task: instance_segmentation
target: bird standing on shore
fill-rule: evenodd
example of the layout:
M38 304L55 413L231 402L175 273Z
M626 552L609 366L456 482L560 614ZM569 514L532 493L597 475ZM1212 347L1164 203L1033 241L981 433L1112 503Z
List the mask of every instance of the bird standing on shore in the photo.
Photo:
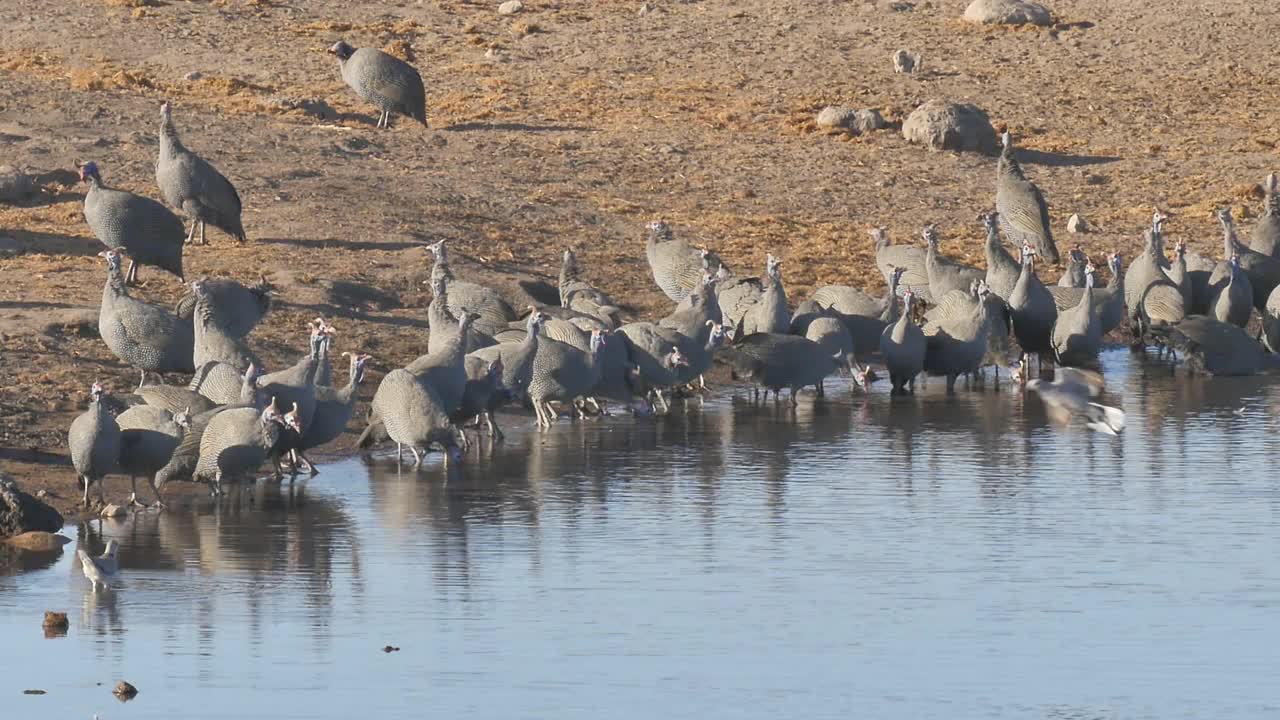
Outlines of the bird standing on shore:
M170 105L166 102L161 105L162 122L159 137L159 148L155 174L157 184L165 201L186 214L192 223L185 242L192 244L199 226L199 244L206 245L205 226L210 223L242 243L246 239L241 220L242 206L240 197L232 183L208 162L182 144L172 119Z

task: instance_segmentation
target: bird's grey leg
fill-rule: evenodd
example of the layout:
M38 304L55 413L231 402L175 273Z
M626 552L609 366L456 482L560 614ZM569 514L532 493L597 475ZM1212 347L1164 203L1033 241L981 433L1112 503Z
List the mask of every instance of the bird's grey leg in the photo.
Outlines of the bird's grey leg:
M791 387L790 398L791 405L794 406L798 405L798 387Z
M825 397L825 393L824 384L821 380L815 385L816 393L817 397ZM794 390L793 395L794 397Z
M207 245L206 232L206 224L202 219L200 222L200 245Z
M222 471L218 470L215 474L214 481L213 496L220 496L223 494L222 485Z
M194 239L197 227L198 221L193 219L191 222L191 226L187 237L184 244L191 244Z
M84 475L80 475L81 479L84 485L83 495L82 500L83 506L87 508L89 505L89 490L90 482L88 477Z
M416 446L410 445L409 447L414 457L414 467L420 467L422 459L418 449Z
M403 452L403 447L401 443L397 442L397 460L398 464L402 463L403 459L402 450Z

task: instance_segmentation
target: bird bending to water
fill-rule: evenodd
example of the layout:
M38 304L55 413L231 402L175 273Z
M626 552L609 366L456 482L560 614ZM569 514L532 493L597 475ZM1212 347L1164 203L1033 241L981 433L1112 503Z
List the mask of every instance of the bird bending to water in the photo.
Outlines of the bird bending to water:
M117 556L118 542L113 539L107 542L104 552L97 558L93 558L82 548L77 549L77 555L82 565L83 573L90 581L92 585L92 589L96 592L99 586L106 590L108 581L120 570Z

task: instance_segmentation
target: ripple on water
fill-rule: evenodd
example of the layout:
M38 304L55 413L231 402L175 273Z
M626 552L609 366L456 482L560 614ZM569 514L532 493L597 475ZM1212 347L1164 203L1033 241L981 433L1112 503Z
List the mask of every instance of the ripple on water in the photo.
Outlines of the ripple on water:
M4 677L16 687L44 687L50 695L22 703L55 702L67 715L121 712L100 684L126 677L144 691L127 709L134 717L242 717L269 707L278 718L419 717L424 706L449 717L758 717L1266 717L1280 715L1272 682L1280 633L1271 616L1280 599L1276 493L1277 391L1266 379L1190 379L1110 349L1103 358L1109 389L1102 401L1124 408L1130 424L1121 438L1049 426L1038 400L1004 387L947 395L935 380L913 398L889 398L884 382L867 397L832 382L826 402L756 406L729 392L661 419L608 418L535 433L516 421L505 445L447 470L435 461L419 473L383 458L332 462L316 480L292 488L263 486L212 513L146 513L71 529L78 542L95 550L118 538L124 570L113 592L90 593L70 548L19 575L0 576L0 628L11 641ZM43 640L37 622L44 609L68 610L73 628L64 640Z

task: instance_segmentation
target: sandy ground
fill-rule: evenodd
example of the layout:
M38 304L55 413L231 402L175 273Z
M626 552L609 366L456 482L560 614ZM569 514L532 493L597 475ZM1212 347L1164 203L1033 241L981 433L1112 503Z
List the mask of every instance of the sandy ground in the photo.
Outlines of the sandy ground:
M0 289L0 469L63 500L74 492L64 433L95 379L126 391L137 377L110 354L92 328L104 273L72 173L76 160L96 159L108 183L158 197L153 177L160 102L171 99L184 141L231 177L243 197L249 243L239 246L214 231L210 245L187 250L188 275L230 275L246 281L267 272L280 289L277 308L251 340L276 369L292 362L304 347L305 320L323 311L339 326L339 349L369 351L382 371L403 363L425 348L426 243L448 238L462 276L496 283L523 301L517 280L554 280L561 249L576 247L586 275L643 316L667 310L643 263L642 224L660 216L743 271L762 266L766 251L782 254L792 302L820 284L851 281L880 293L865 229L884 224L898 240L912 240L927 221L941 224L946 251L981 265L981 229L974 217L994 203L994 158L927 151L907 144L895 129L855 137L818 131L811 119L827 103L876 108L895 123L933 97L978 103L1021 140L1029 172L1047 194L1060 247L1069 244L1065 218L1079 211L1097 231L1082 238L1095 258L1116 247L1132 256L1154 204L1172 215L1167 233L1212 256L1220 245L1210 210L1232 203L1246 233L1258 206L1256 183L1278 163L1277 88L1270 64L1280 6L1253 2L1058 0L1056 28L1007 30L969 26L959 19L966 3L857 1L651 2L647 13L636 0L529 1L516 17L498 15L496 2L336 2L252 0L10 0L0 5L0 160L38 176L43 192L26 206L0 206L0 231L20 252L0 258L7 282ZM420 68L428 87L429 130L404 122L377 132L373 112L344 87L326 47L340 38L406 55ZM182 289L174 278L145 271L142 297L169 304ZM895 76L889 56L899 47L923 54L924 73ZM323 99L336 113L324 120L282 106L278 99Z

